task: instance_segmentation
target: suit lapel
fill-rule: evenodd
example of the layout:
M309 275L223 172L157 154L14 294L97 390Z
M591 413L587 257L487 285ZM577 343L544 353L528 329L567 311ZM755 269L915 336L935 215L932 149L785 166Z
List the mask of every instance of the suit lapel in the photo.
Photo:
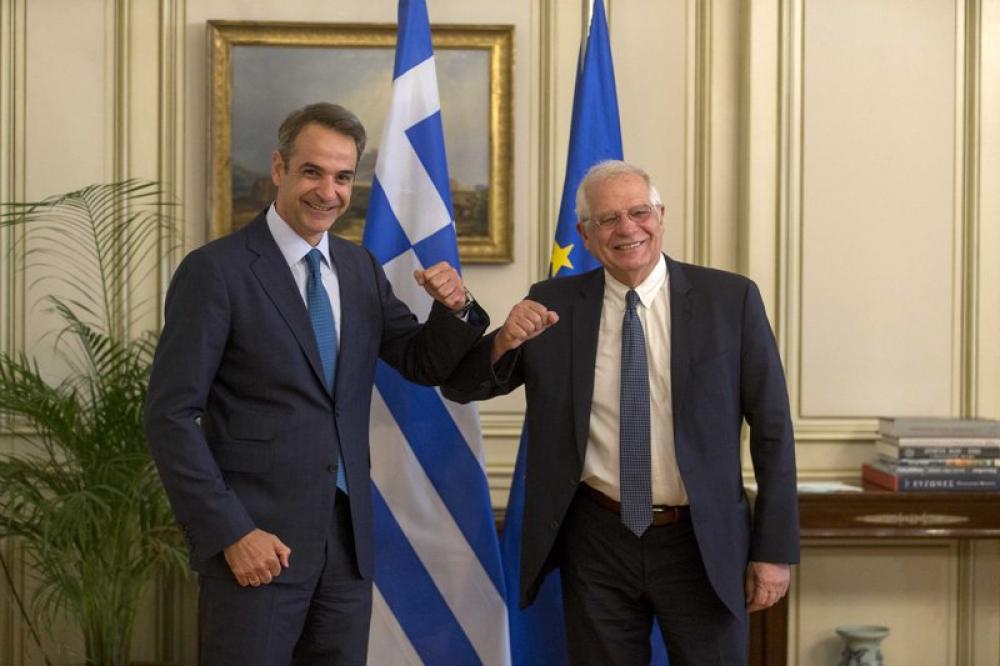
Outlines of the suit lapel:
M250 268L262 288L286 322L306 356L318 380L323 383L322 365L307 309L286 261L267 227L265 214L261 214L246 227L247 247L256 257L251 260Z
M576 445L581 464L585 457L587 441L589 434L589 421L593 397L594 375L605 279L603 269L598 269L584 277L571 305L572 309L572 326L570 332L570 347L572 351L572 366L571 383Z
M677 420L682 413L681 408L688 384L691 359L690 353L693 339L693 302L690 284L681 265L666 257L669 280L671 334L670 350L671 354L671 393L673 413L675 421L675 433Z

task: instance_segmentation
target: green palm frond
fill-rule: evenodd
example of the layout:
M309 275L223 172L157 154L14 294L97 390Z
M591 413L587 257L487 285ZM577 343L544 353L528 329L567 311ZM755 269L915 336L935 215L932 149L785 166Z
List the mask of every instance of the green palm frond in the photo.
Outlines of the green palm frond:
M46 302L64 326L53 338L53 352L66 360L68 368L59 382L47 381L35 360L24 354L0 353L0 415L21 424L21 446L15 455L0 456L0 537L17 537L38 585L32 599L34 612L48 625L60 613L73 617L83 631L89 664L125 664L139 597L159 571L185 571L185 552L144 439L143 408L155 343L153 332L127 335L140 314L126 296L143 280L157 275L158 259L167 253L170 221L163 213L163 195L153 182L127 181L108 185L96 185L39 202L0 205L0 226L22 226L17 250L38 277L35 286L58 280L63 297L49 297Z
M52 281L59 283L67 295L64 299L83 320L96 329L112 333L120 321L117 307L131 286L155 276L158 266L157 258L165 254L164 238L168 237L173 223L167 212L171 206L156 182L132 179L115 183L91 185L75 191L38 201L0 204L0 226L19 226L30 230L30 244L18 249L33 272L39 275L28 286L44 288ZM129 327L141 316L147 314L133 304L124 323Z

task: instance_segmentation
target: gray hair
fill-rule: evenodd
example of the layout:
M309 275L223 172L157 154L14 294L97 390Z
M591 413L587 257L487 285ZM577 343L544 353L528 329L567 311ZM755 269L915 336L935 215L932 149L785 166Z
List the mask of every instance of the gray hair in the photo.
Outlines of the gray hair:
M353 112L337 104L321 102L308 105L292 112L284 120L278 130L278 150L287 171L289 162L294 152L296 138L307 125L314 123L337 132L353 139L357 152L357 160L359 161L366 145L367 137L363 124Z
M641 177L648 187L650 196L650 203L657 207L662 205L662 200L656 188L652 183L649 174L642 168L620 160L604 160L594 165L586 172L577 189L575 200L575 209L577 220L582 223L588 221L591 213L586 194L588 188L592 185L618 176L633 175Z

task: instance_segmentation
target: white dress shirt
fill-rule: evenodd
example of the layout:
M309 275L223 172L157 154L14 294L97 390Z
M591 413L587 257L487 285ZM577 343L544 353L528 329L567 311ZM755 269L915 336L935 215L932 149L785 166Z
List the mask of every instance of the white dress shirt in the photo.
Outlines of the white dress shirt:
M688 505L688 497L676 462L672 413L670 369L670 309L668 279L665 259L661 255L660 261L645 281L635 288L640 300L637 310L644 332L650 388L651 446L651 478L653 503L659 505ZM605 286L599 330L590 421L590 428L581 480L615 500L620 500L619 428L620 414L620 385L622 330L625 307L625 295L629 288L615 279L605 270Z
M290 269L304 304L308 307L306 288L309 275L309 267L305 256L314 248L283 220L272 203L266 215L268 227ZM320 265L321 280L330 300L335 322L335 331L338 347L340 347L341 315L341 307L338 275L329 254L328 233L324 233L315 249L320 250L323 259Z

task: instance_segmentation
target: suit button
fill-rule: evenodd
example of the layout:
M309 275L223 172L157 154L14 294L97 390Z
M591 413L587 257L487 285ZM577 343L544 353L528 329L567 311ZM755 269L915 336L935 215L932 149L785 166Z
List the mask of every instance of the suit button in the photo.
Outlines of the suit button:
M334 411L334 414L336 418L339 418L341 414L341 411L338 406Z
M559 521L557 520L553 520L550 525L551 529L556 531L559 527Z
M332 474L336 473L338 468L336 464L331 464L327 466L327 470Z

